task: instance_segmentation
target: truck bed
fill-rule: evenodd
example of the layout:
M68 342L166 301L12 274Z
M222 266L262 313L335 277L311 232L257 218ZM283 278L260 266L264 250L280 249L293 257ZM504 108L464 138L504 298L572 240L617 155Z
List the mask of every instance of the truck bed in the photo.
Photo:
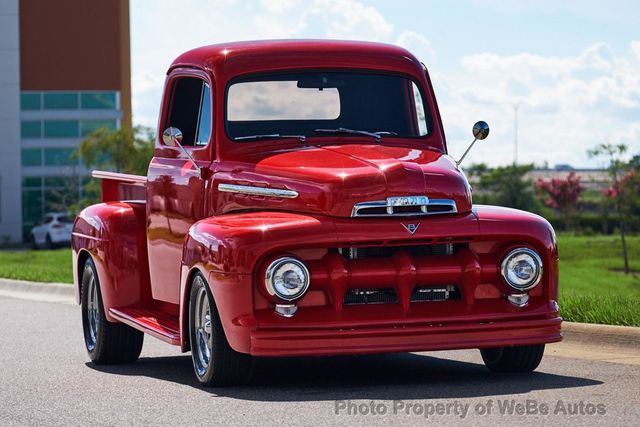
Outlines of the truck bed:
M125 201L141 203L146 203L146 189L147 177L143 176L104 171L93 171L91 176L102 180L101 183L102 202Z

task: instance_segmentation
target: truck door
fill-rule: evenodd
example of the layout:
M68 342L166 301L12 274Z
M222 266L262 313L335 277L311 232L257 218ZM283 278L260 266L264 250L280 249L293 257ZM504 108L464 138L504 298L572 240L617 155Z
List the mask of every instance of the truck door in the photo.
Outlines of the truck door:
M212 160L212 103L211 84L207 74L193 70L178 70L171 73L167 79L154 156L149 166L147 188L147 240L152 294L154 299L179 305L180 274L183 243L191 225L203 217L204 209L204 202L207 184L196 167L179 148L165 145L162 141L162 132L169 127L178 128L183 134L182 144L195 160L199 167L208 170Z

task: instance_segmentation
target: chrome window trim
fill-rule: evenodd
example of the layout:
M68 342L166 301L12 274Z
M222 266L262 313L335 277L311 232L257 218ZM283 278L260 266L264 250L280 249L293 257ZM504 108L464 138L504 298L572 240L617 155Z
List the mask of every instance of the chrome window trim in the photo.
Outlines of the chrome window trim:
M271 188L231 184L220 183L218 186L218 190L222 192L226 192L238 194L261 196L281 198L297 198L299 194L297 191Z
M351 215L353 217L412 217L434 215L452 214L457 212L457 206L454 200L448 199L429 199L425 197L425 203L400 205L394 204L392 199L398 199L396 198L390 198L386 200L380 201L361 202L354 205ZM421 212L404 212L394 213L394 207L405 207L408 206L419 206L421 211ZM370 208L385 208L387 213L371 214L367 214L360 211ZM448 206L450 210L442 212L428 212L428 206Z

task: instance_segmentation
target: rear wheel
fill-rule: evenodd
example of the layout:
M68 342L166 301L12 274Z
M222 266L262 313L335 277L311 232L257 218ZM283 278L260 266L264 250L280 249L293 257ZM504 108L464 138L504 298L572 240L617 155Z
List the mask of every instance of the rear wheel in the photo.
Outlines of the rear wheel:
M494 372L530 372L536 369L540 363L544 354L545 344L540 345L518 346L483 349L480 350L484 362L488 369Z
M227 386L245 383L250 378L251 364L251 356L237 352L230 347L223 329L217 309L205 279L201 274L197 274L193 280L190 294L189 313L189 332L194 370L199 382L206 386Z
M113 364L132 363L138 359L143 345L144 334L122 323L109 323L105 316L99 281L94 262L91 258L87 258L82 275L81 303L83 328L85 344L91 361L97 364Z
M33 250L37 250L38 248L37 242L35 236L36 235L31 234L30 239L29 238L31 247Z

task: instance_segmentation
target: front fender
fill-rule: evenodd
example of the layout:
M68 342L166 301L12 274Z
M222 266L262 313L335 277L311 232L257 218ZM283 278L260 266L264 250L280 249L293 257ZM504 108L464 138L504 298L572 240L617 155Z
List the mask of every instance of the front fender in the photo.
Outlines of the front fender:
M542 282L548 284L548 291L549 297L557 301L558 287L558 253L556 236L553 228L549 222L541 216L524 211L510 208L484 205L475 205L473 211L478 219L480 234L483 240L487 241L491 240L498 241L524 242L533 246L541 257L544 267Z
M333 223L320 220L316 217L291 213L275 212L258 212L223 216L204 219L191 226L185 242L182 263L180 326L183 338L182 347L183 351L188 350L188 303L191 280L196 272L201 272L208 281L229 343L235 351L250 353L250 340L249 331L254 322L253 317L253 271L256 264L267 254L290 247L299 247L302 241L323 241L334 243L337 239Z

